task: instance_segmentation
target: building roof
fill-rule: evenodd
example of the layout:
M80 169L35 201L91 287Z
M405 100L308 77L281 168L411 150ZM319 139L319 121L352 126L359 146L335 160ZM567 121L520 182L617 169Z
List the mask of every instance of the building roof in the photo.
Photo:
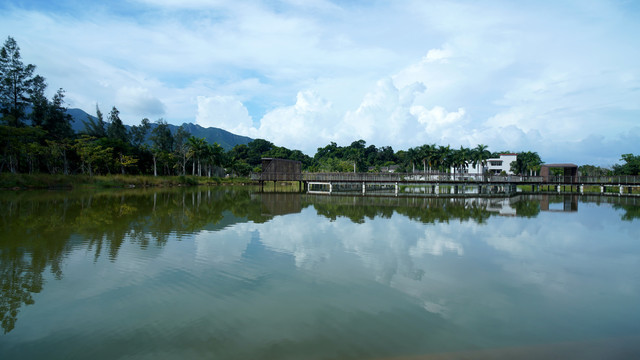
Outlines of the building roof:
M554 164L542 164L541 166L552 168L577 168L578 166L574 164L568 163L558 163Z

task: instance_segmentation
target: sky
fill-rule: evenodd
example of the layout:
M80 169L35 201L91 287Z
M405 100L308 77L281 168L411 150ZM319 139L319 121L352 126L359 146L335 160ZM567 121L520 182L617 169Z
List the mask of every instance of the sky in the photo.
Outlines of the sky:
M355 0L351 1L306 0L128 0L98 1L84 0L0 1L0 38L14 37L20 47L23 61L37 66L36 72L48 80L50 97L59 88L65 89L67 106L95 114L97 104L105 114L115 105L124 123L136 126L144 117L156 122L160 118L177 125L187 122L222 129L314 155L318 148L333 142L344 147L359 139L377 147L390 146L396 151L427 144L473 147L479 144L488 145L490 151L536 151L546 163L569 163L608 166L621 162L620 154L640 152L640 2L630 0L506 1Z

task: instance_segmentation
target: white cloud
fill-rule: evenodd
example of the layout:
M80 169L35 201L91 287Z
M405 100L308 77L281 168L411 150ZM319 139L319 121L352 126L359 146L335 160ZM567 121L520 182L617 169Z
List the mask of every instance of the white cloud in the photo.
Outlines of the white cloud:
M151 95L148 89L137 87L121 87L116 94L116 104L122 108L121 111L127 111L134 114L142 116L161 115L165 113L165 105L158 98Z
M447 59L451 57L453 53L451 49L447 46L446 46L441 49L433 49L429 50L427 54L423 60L425 62L431 63L432 62L437 62L446 63Z
M364 139L372 143L383 141L388 144L404 142L404 137L408 134L407 127L411 127L413 122L409 109L416 95L425 89L424 85L419 83L410 84L399 90L390 78L386 78L377 82L376 87L366 94L356 111L348 111L345 115L341 133L344 138L351 135L353 140Z
M464 255L464 249L463 245L452 240L450 234L443 235L432 231L425 231L425 236L418 240L416 244L409 249L409 254L413 257L418 258L423 257L428 254L430 255L441 256L446 252L453 252L460 256Z
M201 126L206 127L215 127L223 129L239 135L254 135L255 130L253 128L252 120L245 106L239 101L229 96L221 96L217 95L212 97L199 96L197 99L198 108L196 118L196 123Z
M207 231L201 231L193 235L195 247L195 260L202 263L211 264L233 263L240 260L251 240L251 231L253 230L249 224L240 224L239 229L227 230L228 232L234 231L236 236L217 236L218 233Z
M459 126L465 115L465 111L463 108L459 108L456 112L449 112L441 106L436 106L431 109L427 109L423 106L413 106L410 110L411 114L417 117L418 122L425 126L426 133L438 133L454 126Z
M310 144L319 144L330 141L335 133L335 115L332 109L331 103L311 91L298 92L295 105L277 108L269 112L261 119L258 133L260 137L269 139L278 145L283 144L290 148L299 149L308 149Z

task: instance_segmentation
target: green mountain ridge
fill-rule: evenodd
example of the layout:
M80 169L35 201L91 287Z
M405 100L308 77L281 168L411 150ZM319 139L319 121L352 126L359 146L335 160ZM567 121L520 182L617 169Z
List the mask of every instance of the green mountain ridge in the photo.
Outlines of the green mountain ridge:
M195 137L200 138L204 138L209 144L218 143L227 152L237 145L247 144L254 139L245 136L237 135L225 130L219 128L211 127L206 128L196 124L190 123L183 123L182 125L186 131ZM71 124L74 131L78 133L85 130L85 126L83 121L87 121L87 117L97 120L95 116L88 114L84 110L76 108L71 108L66 111L72 118ZM170 131L174 134L180 126L168 124ZM151 122L151 129L155 128L158 124ZM128 131L132 126L125 125ZM147 137L147 142L150 135L150 131Z

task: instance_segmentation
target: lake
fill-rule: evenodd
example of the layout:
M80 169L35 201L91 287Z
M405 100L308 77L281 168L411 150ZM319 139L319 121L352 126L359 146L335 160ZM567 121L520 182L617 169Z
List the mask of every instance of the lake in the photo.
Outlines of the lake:
M494 358L527 359L545 358L616 359L640 358L640 198L563 195L520 195L508 198L448 198L335 196L282 193L265 194L239 187L86 191L0 192L0 273L1 359L423 359Z

